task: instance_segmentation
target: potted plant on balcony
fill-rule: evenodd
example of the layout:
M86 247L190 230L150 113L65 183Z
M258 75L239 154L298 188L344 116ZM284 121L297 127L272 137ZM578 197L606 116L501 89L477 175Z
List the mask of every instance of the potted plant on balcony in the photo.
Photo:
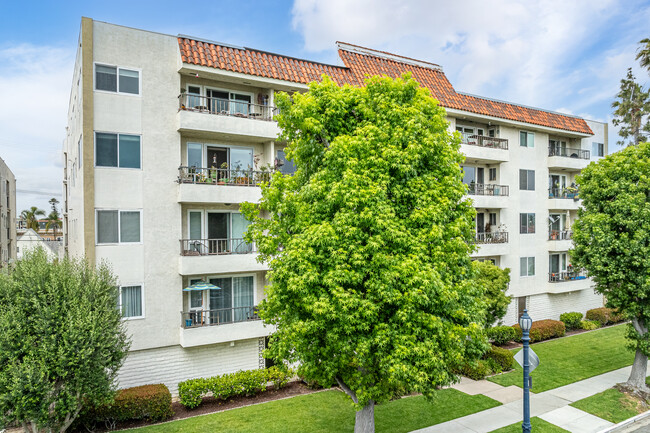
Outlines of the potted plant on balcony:
M567 198L573 198L575 202L576 201L578 200L578 189L576 184L572 182L571 186L570 186L566 188L567 194Z

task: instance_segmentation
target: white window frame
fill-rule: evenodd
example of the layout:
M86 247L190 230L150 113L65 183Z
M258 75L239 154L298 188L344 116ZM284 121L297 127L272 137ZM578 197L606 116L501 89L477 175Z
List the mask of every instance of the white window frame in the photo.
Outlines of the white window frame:
M534 169L519 169L519 190L522 191L535 191L535 189L536 185L533 185L533 188L531 189L528 181L529 177L529 172L533 172L533 183L536 184L536 178L536 173ZM526 172L526 188L521 188L521 174L522 170Z
M519 147L532 148L536 147L535 146L535 133L531 131L525 130L519 130ZM526 146L521 145L521 134L522 132L527 134L526 137ZM529 139L530 135L532 135L532 146L528 141L528 137Z
M605 153L604 144L604 143L597 142L593 141L592 143L591 150L591 159L600 158L605 156L604 153ZM594 145L598 145L599 148L597 149L600 151L600 147L602 146L602 153L601 155L600 152L597 152L600 154L595 154L593 151L594 149Z
M93 89L95 92L109 94L117 94L130 96L137 97L141 97L142 93L142 69L140 68L124 66L120 66L113 64L101 62L93 62ZM96 76L96 67L97 65L116 68L116 91L112 91L97 89L96 86L97 81ZM119 87L119 75L120 69L131 71L137 71L139 75L138 76L138 93L136 94L125 92L120 92Z
M185 145L185 164L189 164L189 144L197 144L202 146L202 165L205 167L198 167L201 168L209 168L208 155L208 147L216 148L227 149L228 164L228 168L230 171L231 160L230 149L234 149L251 150L253 155L252 164L255 164L255 146L242 146L219 143L209 142L187 141ZM255 170L255 167L252 169ZM142 150L142 143L141 148Z
M243 273L239 274L233 273L227 274L221 274L211 275L204 277L204 281L208 282L214 278L225 278L246 277L253 276L253 306L257 306L259 302L257 294L257 274L253 273ZM209 293L207 296L207 302L203 305L207 305L207 310L212 310L212 306L208 304L210 303ZM233 308L232 306L229 308Z
M526 278L535 277L537 268L536 263L535 256L524 256L519 258L520 273L519 274L520 278ZM526 259L526 275L522 275L521 261L522 259ZM534 269L534 273L531 275L528 274L529 264L531 258L533 261Z
M201 221L200 225L201 233L201 239L205 239L206 229L207 231L205 209L199 209L193 208L195 209L187 209L186 216L186 238L190 240L190 212L199 212L201 215Z
M127 209L105 208L95 208L95 245L98 246L125 245L143 245L143 209ZM118 224L117 231L119 239L117 243L99 243L98 240L98 211L118 211L118 216L117 220ZM140 224L140 242L121 242L121 212L139 212L140 216L139 220Z
M201 298L202 302L200 307L192 307L191 302L191 293L193 292L188 292L187 301L187 307L188 305L187 311L200 311L208 309L203 307L206 306L210 296L206 296L207 289L201 291ZM188 286L195 284L191 281L199 282L197 281L208 281L203 278L193 278L189 277L188 280Z
M95 169L113 169L130 170L139 171L143 170L143 143L142 134L121 132L122 133L108 131L96 130L94 132L94 159L93 163ZM119 141L120 135L125 135L136 136L140 138L140 168L124 167L119 167ZM97 139L96 135L99 133L104 134L113 134L117 136L117 166L98 166L96 161L97 157L97 152L96 148L97 144Z
M520 230L519 234L536 234L537 219L536 214L535 212L520 212L519 217L519 226ZM521 230L521 215L525 215L523 214L527 215L526 218L526 223L527 230L529 230L528 221L529 218L528 215L534 215L535 222L534 223L535 227L535 231L532 232L528 231L522 233Z
M141 294L141 315L139 316L126 317L122 316L122 320L126 321L144 319L146 315L145 312L145 299L144 290L145 292L144 283L133 283L125 284L123 283L118 286L119 293L118 296L118 307L121 315L122 313L122 287L140 286Z

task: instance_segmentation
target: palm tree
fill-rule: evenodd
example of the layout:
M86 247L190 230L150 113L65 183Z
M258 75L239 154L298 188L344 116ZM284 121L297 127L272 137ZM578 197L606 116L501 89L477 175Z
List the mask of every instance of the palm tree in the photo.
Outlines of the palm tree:
M645 38L638 43L643 44L638 48L637 53L636 60L640 60L640 65L645 68L650 72L650 38Z
M35 206L33 206L28 210L23 210L21 213L21 218L26 221L27 228L34 229L36 232L39 228L38 219L39 216L44 216L45 214L44 210L39 209Z
M62 223L56 210L54 210L47 216L46 230L48 230L52 227L54 240L56 240L57 229L60 228Z

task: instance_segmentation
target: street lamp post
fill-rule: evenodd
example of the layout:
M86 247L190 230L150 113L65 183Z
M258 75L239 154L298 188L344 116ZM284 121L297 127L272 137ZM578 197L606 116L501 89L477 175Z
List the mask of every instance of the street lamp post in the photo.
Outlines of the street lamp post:
M529 336L529 332L532 326L532 320L525 309L519 321L522 332L523 352L523 387L524 391L523 402L523 414L522 433L531 433L530 412L530 401L529 397L530 387L530 380L529 343L530 339Z

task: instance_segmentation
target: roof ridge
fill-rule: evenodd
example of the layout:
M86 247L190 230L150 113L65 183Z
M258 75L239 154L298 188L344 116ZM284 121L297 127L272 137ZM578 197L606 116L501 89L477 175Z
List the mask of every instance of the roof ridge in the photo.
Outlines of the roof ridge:
M340 50L354 52L366 55L371 55L377 57L417 66L440 71L442 72L443 68L439 65L434 63L408 57L388 52L352 44L340 41L335 41Z

